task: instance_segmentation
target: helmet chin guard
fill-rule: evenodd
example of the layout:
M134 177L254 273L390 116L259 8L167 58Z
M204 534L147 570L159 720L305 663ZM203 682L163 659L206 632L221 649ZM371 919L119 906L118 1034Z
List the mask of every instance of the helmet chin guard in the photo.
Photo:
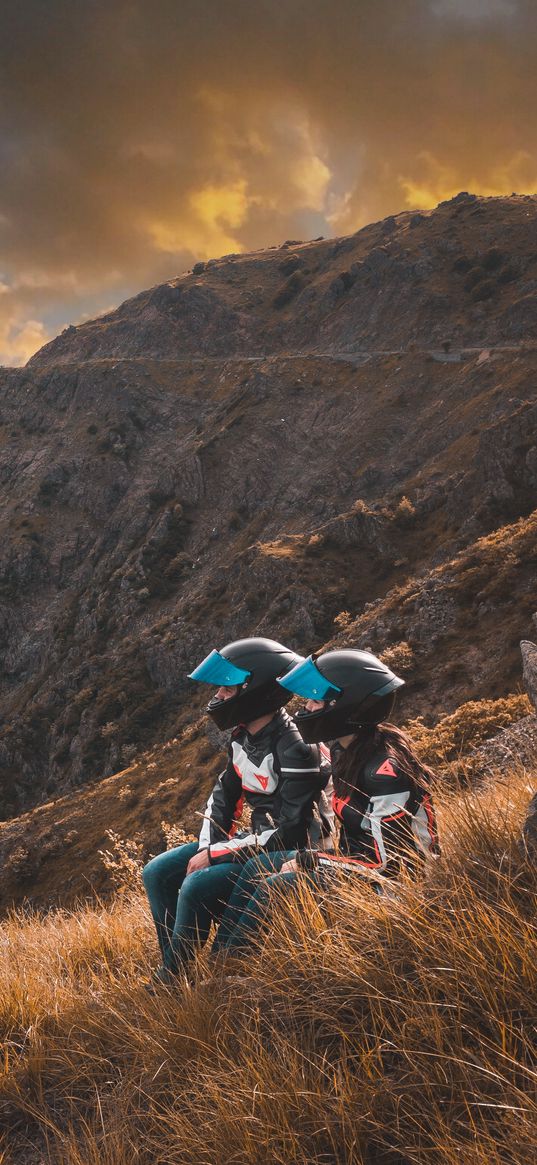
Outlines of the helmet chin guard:
M353 649L345 649L310 657L279 680L283 687L308 699L324 702L322 707L310 712L303 710L296 715L295 720L303 739L308 743L333 740L348 735L355 735L362 727L373 726L389 718L395 701L395 691L405 683L376 657L369 653Z
M306 743L317 743L323 741L329 741L356 734L364 727L370 727L389 719L395 703L395 691L375 701L371 709L372 717L368 718L367 709L363 709L361 713L352 714L331 706L331 702L327 701L328 707L311 713L300 711L294 718L302 737ZM337 705L336 701L332 702Z
M275 641L263 638L250 638L232 642L220 650L213 650L189 676L193 680L223 687L237 687L235 694L224 700L214 695L205 709L219 729L224 730L273 714L292 699L292 694L277 683L277 677L302 663L303 659L294 652Z

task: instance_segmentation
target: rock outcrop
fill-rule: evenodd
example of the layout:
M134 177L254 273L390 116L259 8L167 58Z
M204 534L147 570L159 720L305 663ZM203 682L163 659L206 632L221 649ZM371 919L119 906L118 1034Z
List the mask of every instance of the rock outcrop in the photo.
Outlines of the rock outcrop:
M537 645L531 641L523 640L521 643L521 649L523 665L523 677L525 685L529 698L537 711Z

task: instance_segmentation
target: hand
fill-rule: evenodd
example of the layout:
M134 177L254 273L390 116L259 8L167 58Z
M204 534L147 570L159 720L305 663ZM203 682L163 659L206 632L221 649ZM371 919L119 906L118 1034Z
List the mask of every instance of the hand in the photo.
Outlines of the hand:
M210 864L209 859L209 853L207 848L199 851L191 858L188 864L186 873L188 875L192 873L209 867Z
M292 858L283 864L280 871L282 874L287 873L293 873L298 871L298 867L296 858Z

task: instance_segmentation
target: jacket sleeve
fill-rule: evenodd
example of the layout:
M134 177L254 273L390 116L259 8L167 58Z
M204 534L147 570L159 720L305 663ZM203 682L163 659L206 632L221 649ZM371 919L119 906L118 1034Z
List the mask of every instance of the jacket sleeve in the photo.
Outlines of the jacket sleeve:
M281 776L281 806L278 827L267 843L267 848L288 850L300 848L308 844L308 828L312 819L315 805L319 800L323 788L327 782L327 772L322 771L318 746L304 744L302 740L295 737L288 741L284 736L278 747L278 758Z
M199 843L200 849L206 848L214 843L221 842L232 836L236 830L238 820L241 816L243 805L242 781L233 768L232 760L230 755L226 768L220 775L212 791L205 808L203 824L199 836Z

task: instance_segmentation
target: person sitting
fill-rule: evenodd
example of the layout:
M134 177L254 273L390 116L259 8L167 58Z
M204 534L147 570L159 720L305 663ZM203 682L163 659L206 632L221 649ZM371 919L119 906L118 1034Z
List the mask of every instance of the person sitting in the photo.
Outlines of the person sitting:
M155 857L144 868L143 879L158 938L162 961L152 980L170 984L178 973L186 968L198 945L206 941L212 923L218 921L243 866L251 855L271 852L271 868L278 869L289 852L307 845L315 825L315 809L330 773L316 744L305 744L292 720L283 709L293 695L277 683L277 678L301 662L301 657L279 643L265 638L251 638L232 642L219 651L214 649L188 677L217 688L206 709L220 730L232 729L227 762L209 797L198 842L186 844ZM244 801L251 809L251 829L238 831Z
M333 741L331 748L334 810L340 824L339 851L330 854L314 847L297 847L297 852L281 866L280 873L264 878L251 860L236 883L223 916L214 949L237 952L248 946L268 914L271 889L294 887L301 872L307 872L314 884L330 885L329 872L338 870L372 879L378 874L377 890L385 877L396 877L403 865L417 872L427 857L439 853L436 822L430 787L432 772L418 758L409 735L389 722L397 690L404 682L372 654L354 649L345 649L308 657L278 680L283 689L305 698L306 704L295 720L305 742Z

